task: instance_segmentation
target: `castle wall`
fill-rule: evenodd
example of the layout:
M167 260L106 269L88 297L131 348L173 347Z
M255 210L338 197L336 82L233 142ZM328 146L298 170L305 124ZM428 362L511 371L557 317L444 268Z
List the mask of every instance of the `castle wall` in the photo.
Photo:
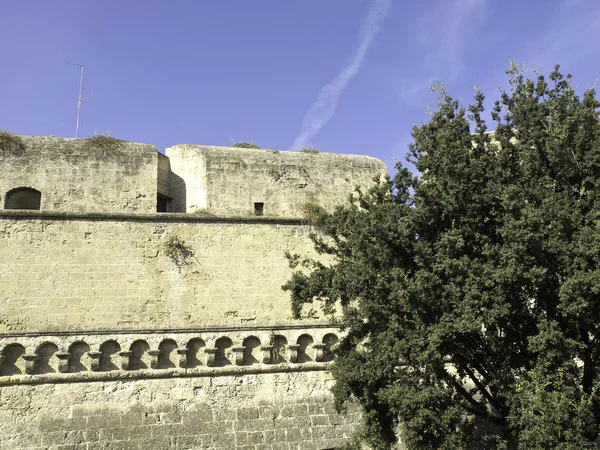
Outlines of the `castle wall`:
M121 141L118 149L99 148L90 144L90 140L47 137L23 137L22 139L26 147L25 153L19 155L3 154L0 158L0 207L4 207L6 193L14 188L23 187L30 187L42 192L41 209L57 211L77 211L81 212L122 211L156 212L157 174L157 150L155 146L125 142Z
M162 330L139 332L14 334L0 341L0 449L185 449L202 448L225 449L331 449L344 443L351 435L361 416L355 407L340 415L335 410L329 389L333 381L328 369L332 359L331 348L338 340L336 328L306 326L263 329L252 327L233 329Z
M60 449L87 450L106 449L119 450L178 449L241 449L254 450L331 449L339 446L349 437L359 418L359 413L353 410L345 415L336 415L328 389L332 380L327 371L311 372L252 374L222 376L131 380L126 382L115 381L3 386L0 390L0 449L56 450Z
M187 212L200 208L221 215L253 215L255 203L264 203L264 215L283 217L302 217L302 206L309 202L315 202L329 210L340 204L344 204L357 185L364 187L372 185L374 177L380 177L388 173L385 164L376 158L364 156L312 152L314 153L190 145L178 145L165 149L171 161L171 170L184 181L177 196L177 204L185 203Z
M223 325L259 325L292 322L288 295L281 288L291 275L284 253L314 254L309 236L310 228L299 221L253 217L225 219L190 214L116 215L84 215L0 210L0 333L80 330L176 328Z
M301 221L303 204L315 202L329 210L345 201L357 184L365 188L387 171L382 161L362 156L181 145L167 149L167 156L159 154L153 146L123 142L112 148L90 145L90 141L47 137L23 137L25 153L0 158L0 427L0 449L219 449L320 450L337 448L348 439L361 416L353 407L345 416L334 412L329 370L339 333L316 307L309 320L292 320L288 295L280 288L291 276L284 252L315 256L309 234L316 230ZM41 192L40 211L4 209L6 192L24 186ZM161 212L168 199L167 213L157 214L157 194L161 194ZM262 204L262 217L256 217L256 204Z

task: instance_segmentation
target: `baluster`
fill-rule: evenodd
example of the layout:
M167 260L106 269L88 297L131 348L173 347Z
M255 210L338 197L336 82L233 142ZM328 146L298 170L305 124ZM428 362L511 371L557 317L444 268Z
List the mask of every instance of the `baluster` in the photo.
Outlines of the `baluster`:
M263 345L260 347L262 354L262 363L265 364L270 364L272 360L272 353L274 346L270 345Z
M314 344L313 347L315 350L315 361L319 362L323 361L324 353L324 351L327 346L326 344Z
M206 348L204 349L206 356L206 365L209 367L214 367L216 354L218 350L217 348Z
M123 370L129 370L130 366L130 359L133 353L133 351L119 351L118 354L120 358L120 363L122 371Z
M158 358L161 352L161 350L148 350L148 352L147 352L150 357L150 365L152 369L158 369Z
M58 369L59 373L67 373L69 370L69 362L70 354L67 352L57 352L55 354L58 360Z
M34 362L37 357L37 355L33 354L23 354L22 357L25 363L25 373L31 375L35 374L34 373Z
M98 351L91 351L86 354L89 356L90 360L90 370L96 372L100 370L100 358L102 354L102 352Z
M189 350L188 348L178 348L177 350L179 366L181 368L186 368L187 366L187 357Z
M298 352L300 348L300 345L288 345L288 358L291 363L296 363L298 358Z
M233 347L232 350L234 354L234 364L238 366L244 365L243 364L245 346L239 346L237 347Z

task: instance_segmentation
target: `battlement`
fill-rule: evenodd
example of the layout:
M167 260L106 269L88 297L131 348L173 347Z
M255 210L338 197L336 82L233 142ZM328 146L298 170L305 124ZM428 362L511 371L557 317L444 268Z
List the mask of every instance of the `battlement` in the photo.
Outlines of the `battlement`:
M102 136L86 139L23 136L24 150L17 154L3 154L0 163L0 206L6 209L38 209L46 211L89 212L115 212L124 211L148 213L158 212L197 213L220 215L262 215L278 217L300 217L302 205L314 201L328 210L345 201L356 186L366 187L386 174L386 165L373 157L313 152L301 152L192 145L176 145L166 149L166 155L160 154L155 146L123 141Z

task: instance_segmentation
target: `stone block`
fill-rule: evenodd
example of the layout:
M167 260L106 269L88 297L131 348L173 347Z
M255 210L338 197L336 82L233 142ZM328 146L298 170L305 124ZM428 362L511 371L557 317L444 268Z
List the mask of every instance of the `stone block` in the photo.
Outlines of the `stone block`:
M231 421L235 420L237 416L236 411L236 409L232 408L218 408L214 410L214 420L217 421Z
M324 413L324 409L322 404L320 403L309 403L308 406L308 413L312 415L315 414L322 414Z
M198 449L202 448L202 436L177 436L175 446L176 450L183 450Z
M111 441L116 440L128 440L132 438L136 438L139 434L139 428L108 428L102 430L103 437L105 432Z
M296 404L298 405L293 405L293 416L296 417L301 417L308 416L309 412L308 411L308 404Z
M257 408L238 408L237 411L237 420L259 419L259 409Z
M87 421L87 417L81 417L67 418L52 416L48 416L44 415L40 417L39 428L40 432L50 432L58 430L75 430L82 429L86 428Z
M289 450L290 448L288 443L283 442L279 441L275 441L272 445L272 450Z
M311 430L314 441L320 441L328 439L334 439L338 438L336 427L326 426L313 426Z
M314 416L310 416L311 424L313 426L326 426L330 425L330 416L328 415L312 415Z
M259 407L259 417L262 419L274 419L278 417L280 412L279 408L278 408L271 406L263 406Z
M287 440L286 434L287 434L285 429L277 429L273 430L273 440L271 441L278 443L286 443L285 445L287 445Z
M265 438L263 432L235 432L235 438L236 446L251 445L255 445L265 443Z
M140 436L139 439L135 439L140 450L146 450L171 449L175 447L175 438L171 438L170 436L154 437L150 437Z
M144 446L142 442L141 446L137 441L129 440L123 440L119 441L111 441L108 447L112 450L148 450L149 448ZM100 450L104 447L97 447L87 446L91 450Z
M303 440L302 433L302 429L300 428L290 428L285 431L287 431L286 436L286 440L289 442L300 442Z
M234 429L237 433L237 431L264 431L273 428L273 420L265 419L255 419L253 420L238 420L233 423Z
M235 447L236 437L235 433L232 432L228 433L219 433L215 435L212 440L212 444L213 444L215 448L219 448L228 449Z
M25 432L23 433L12 436L12 441L11 446L8 446L7 449L19 448L38 447L42 447L43 438L43 434L35 433L31 433ZM4 444L4 440L0 440L0 443Z
M119 413L113 412L113 414L109 414L100 416L95 416L89 417L86 423L86 427L89 429L112 429L120 426L121 422Z
M140 409L136 408L137 409L131 409L126 411L120 415L120 427L130 427L132 428L141 426L145 421L145 417L142 413Z
M213 414L210 408L204 407L206 408L195 410L188 410L183 412L182 417L182 423L197 422L209 423L213 422Z
M294 405L284 405L280 412L280 416L283 417L294 417Z
M215 422L205 422L200 418L196 416L191 416L184 414L184 418L182 424L178 426L180 426L180 431L181 435L193 435L210 434L215 432Z

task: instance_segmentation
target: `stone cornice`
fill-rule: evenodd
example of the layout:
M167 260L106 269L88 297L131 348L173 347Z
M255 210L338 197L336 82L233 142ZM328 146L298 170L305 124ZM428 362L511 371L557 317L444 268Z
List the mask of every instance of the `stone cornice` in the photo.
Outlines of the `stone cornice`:
M68 373L51 373L35 375L16 375L0 377L0 386L21 385L74 383L108 381L130 381L146 379L154 379L198 377L236 376L257 374L326 371L330 370L331 362L306 362L297 364L289 363L275 364L271 365L263 364L247 366L203 367L188 369L175 368L169 369L149 369L130 371L90 372Z
M148 335L153 334L157 335L172 334L191 334L214 333L249 332L253 332L279 330L283 331L290 330L333 329L338 327L335 323L321 321L317 322L279 323L262 324L243 326L211 326L195 327L173 328L131 329L108 329L67 331L57 330L45 330L21 332L22 331L0 333L0 340L4 338L32 337L55 336L83 336L116 335L143 334Z
M14 210L0 209L0 219L23 219L56 220L120 221L159 222L219 223L232 224L267 224L290 225L307 225L300 219L294 218L263 216L226 216L206 215L190 213L148 213L116 212L75 212L53 211L23 210Z

